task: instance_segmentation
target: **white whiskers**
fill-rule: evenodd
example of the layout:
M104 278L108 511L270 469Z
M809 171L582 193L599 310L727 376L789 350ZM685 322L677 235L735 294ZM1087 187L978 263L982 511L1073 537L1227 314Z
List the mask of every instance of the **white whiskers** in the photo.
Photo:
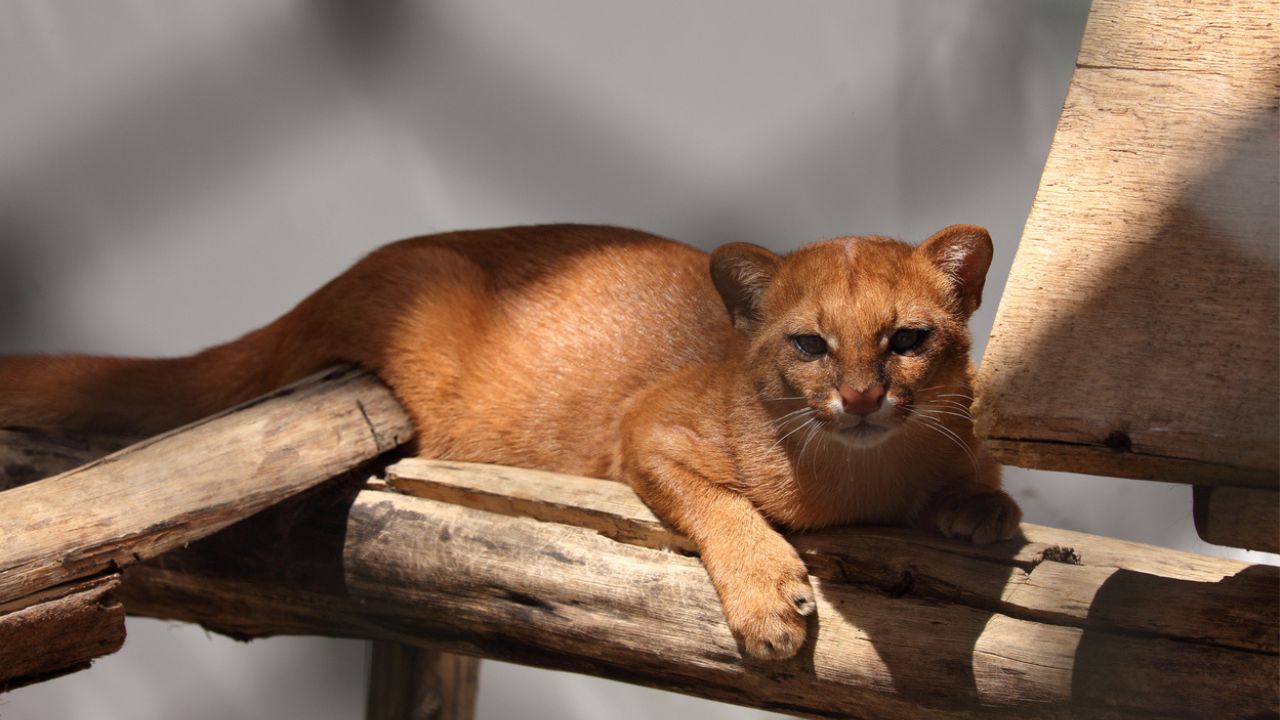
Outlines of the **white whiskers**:
M921 421L921 425L945 437L963 451L972 465L975 477L979 474L977 458L973 451L956 432L946 426L939 415L948 415L961 418L968 422L972 422L972 417L965 407L958 412L928 404L924 404L909 409L909 414Z
M782 444L786 439L797 432L806 428L810 428L817 424L816 411L809 407L805 407L782 416L773 422L778 427L778 431L782 431L788 422L803 420L800 424L781 435L772 447L775 448Z

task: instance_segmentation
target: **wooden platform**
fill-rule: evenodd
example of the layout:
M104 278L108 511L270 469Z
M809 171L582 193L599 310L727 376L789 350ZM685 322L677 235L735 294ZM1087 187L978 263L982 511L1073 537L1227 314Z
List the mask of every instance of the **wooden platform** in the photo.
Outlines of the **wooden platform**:
M1020 541L980 547L901 529L867 527L793 537L810 570L819 603L809 640L796 660L775 664L745 657L726 627L714 588L686 540L663 527L627 487L607 481L492 466L401 459L384 468L405 417L384 387L366 376L336 373L110 456L76 471L0 493L55 510L24 512L5 521L7 543L0 551L0 637L44 660L39 677L114 649L123 636L121 612L188 621L240 638L296 633L356 637L588 673L781 712L828 717L1175 717L1227 706L1244 717L1277 711L1280 609L1278 569L1028 525ZM28 478L95 452L94 444L8 434L9 456ZM96 622L110 642L63 631L80 617L45 602L103 582ZM140 508L127 468L167 467L168 474L147 476L148 497L190 500L189 504ZM287 500L212 534L241 509L222 488L250 506L272 491L295 493ZM4 662L0 683L37 679ZM46 636L84 640L75 648L42 644ZM38 635L25 620L38 607L47 621ZM291 451L289 437L312 448L305 458ZM67 488L97 488L91 503ZM142 522L102 524L98 519L135 517ZM220 448L235 460L207 461ZM226 440L258 435L252 444Z
M1208 505L1216 490L1198 493L1206 539L1275 551L1280 540L1278 481L1280 470L1280 10L1273 0L1198 3L1167 0L1145 3L1098 0L1092 8L1072 82L1040 186L1001 304L977 383L979 430L1003 462L1032 468L1265 490L1251 495L1250 525L1239 526L1239 493Z

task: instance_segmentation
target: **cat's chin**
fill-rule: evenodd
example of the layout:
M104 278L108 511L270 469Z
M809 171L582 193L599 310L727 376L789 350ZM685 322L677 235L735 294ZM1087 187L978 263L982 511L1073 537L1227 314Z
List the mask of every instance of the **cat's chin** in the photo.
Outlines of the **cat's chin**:
M839 442L848 447L856 449L868 449L876 446L885 441L893 432L893 428L867 422L863 422L855 425L829 430L830 434Z

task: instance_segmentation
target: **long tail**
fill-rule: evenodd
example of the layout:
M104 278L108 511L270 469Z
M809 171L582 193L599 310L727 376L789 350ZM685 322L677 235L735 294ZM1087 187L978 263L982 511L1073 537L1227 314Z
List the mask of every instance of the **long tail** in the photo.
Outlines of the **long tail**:
M340 277L326 285L281 318L240 338L186 357L154 359L77 355L0 357L0 427L29 427L146 436L172 429L241 403L343 360L373 366L351 348L368 347L369 327L354 320L335 320L333 316L344 292L350 294L352 281ZM342 342L343 337L365 342Z
M53 428L144 436L177 427L261 394L293 379L281 377L271 361L281 343L282 327L276 322L236 340L187 357L158 359L103 357L81 355L0 357L0 426Z
M408 239L377 250L309 296L279 319L238 339L187 357L160 359L100 357L81 355L0 357L0 427L28 427L76 430L139 436L165 431L233 406L341 361L354 363L381 375L385 370L398 318L424 312L427 298L446 308L457 306L466 288L485 283L473 263L450 251L451 235ZM411 327L407 334L423 331Z

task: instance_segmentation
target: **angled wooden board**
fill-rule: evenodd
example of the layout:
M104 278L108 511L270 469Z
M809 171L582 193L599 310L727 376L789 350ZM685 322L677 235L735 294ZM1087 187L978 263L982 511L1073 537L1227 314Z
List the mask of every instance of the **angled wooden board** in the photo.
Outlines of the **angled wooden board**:
M1275 488L1280 471L1280 120L1280 6L1272 0L1202 3L1168 0L1145 3L1098 0L1093 7L1059 125L1003 298L978 379L978 428L1002 461L1020 466L1199 484Z

